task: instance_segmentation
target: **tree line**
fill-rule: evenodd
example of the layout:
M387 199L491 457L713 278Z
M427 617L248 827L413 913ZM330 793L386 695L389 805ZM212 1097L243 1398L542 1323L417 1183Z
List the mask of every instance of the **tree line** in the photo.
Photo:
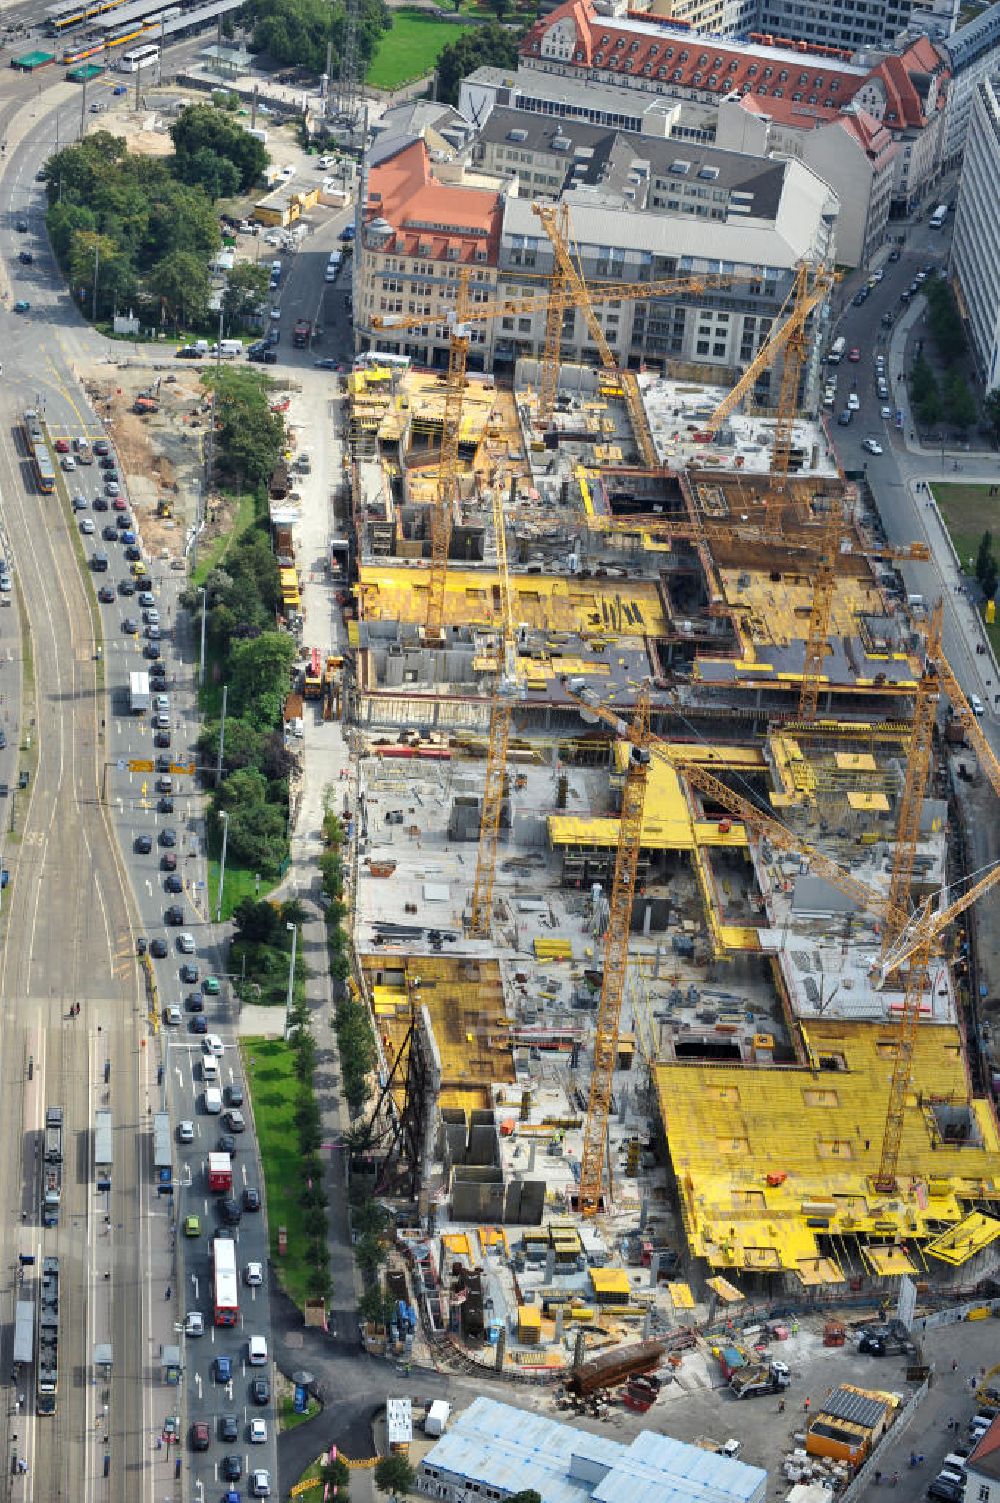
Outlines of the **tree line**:
M124 140L103 129L56 153L46 163L48 207L47 226L54 252L81 308L97 320L126 308L144 311L149 322L178 328L204 322L210 297L209 266L222 241L214 200L248 190L260 177L269 159L263 144L249 134L229 111L204 103L184 109L170 128L174 149L170 157L156 158L129 152Z

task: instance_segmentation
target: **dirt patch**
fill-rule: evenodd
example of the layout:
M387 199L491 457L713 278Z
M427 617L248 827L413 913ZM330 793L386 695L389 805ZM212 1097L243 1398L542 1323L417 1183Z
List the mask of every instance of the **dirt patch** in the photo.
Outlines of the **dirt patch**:
M199 379L192 373L162 375L145 368L113 369L102 363L80 375L114 445L126 483L127 492L147 549L153 557L181 557L189 527L194 523L204 463L204 442L209 414ZM136 413L133 407L139 394L152 394L158 410L151 413Z

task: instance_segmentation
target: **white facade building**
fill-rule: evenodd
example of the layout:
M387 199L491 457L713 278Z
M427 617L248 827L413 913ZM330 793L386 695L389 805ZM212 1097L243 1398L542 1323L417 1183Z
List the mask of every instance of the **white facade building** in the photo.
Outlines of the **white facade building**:
M964 157L952 245L951 271L957 282L971 345L980 375L989 391L1000 385L1000 216L997 212L997 185L1000 181L1000 79L982 80L976 89Z

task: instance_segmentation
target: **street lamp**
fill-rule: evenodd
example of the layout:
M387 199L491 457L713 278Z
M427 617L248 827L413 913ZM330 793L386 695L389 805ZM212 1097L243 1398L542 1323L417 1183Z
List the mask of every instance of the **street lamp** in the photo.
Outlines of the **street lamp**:
M224 886L228 831L228 811L222 810L219 815L223 823L223 833L216 913L216 923L221 923Z
M298 929L295 924L288 922L285 927L292 935L292 944L290 960L287 991L286 1008L285 1037L288 1038L293 1002L293 998Z
M205 665L206 629L207 588L203 585L199 591L201 598L200 647L199 670L199 688L204 686Z

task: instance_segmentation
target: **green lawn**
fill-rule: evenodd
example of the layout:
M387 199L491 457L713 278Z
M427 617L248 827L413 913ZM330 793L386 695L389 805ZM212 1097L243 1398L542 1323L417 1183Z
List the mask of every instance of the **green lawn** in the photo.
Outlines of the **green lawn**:
M365 81L374 88L390 90L424 75L432 70L445 44L457 40L464 27L438 19L423 10L400 9L392 12L392 29L382 37Z
M989 484L931 482L931 488L963 568L970 575L974 573L976 555L984 532L991 531L994 537L994 553L1000 553L1000 492L991 497ZM984 629L996 654L1000 657L1000 622L984 623Z
M284 1041L247 1037L240 1044L251 1099L265 1185L271 1260L289 1294L301 1307L308 1293L308 1269L301 1252L305 1244L303 1208L298 1200L301 1183L301 1155L294 1113L299 1084L294 1072L295 1055ZM288 1250L284 1257L278 1257L278 1226L287 1228Z
M931 488L964 569L971 572L984 531L992 531L995 541L995 551L1000 548L1000 492L990 497L990 486L967 483L931 482Z
M192 575L192 584L198 587L202 586L209 572L221 564L233 542L250 527L255 518L255 496L251 493L241 493L237 498L227 495L227 503L235 501L235 512L227 526L203 548L199 547L197 566Z
M227 859L222 909L223 922L230 918L235 907L246 897L265 899L281 879L262 875L259 888L255 881L256 873L236 865ZM209 859L208 879L210 900L213 920L218 900L219 860L216 856Z
M288 1430L296 1427L315 1417L320 1412L321 1406L317 1400L310 1395L307 1396L307 1410L303 1413L295 1412L293 1395L288 1395L280 1400L279 1409L279 1426L282 1431Z

